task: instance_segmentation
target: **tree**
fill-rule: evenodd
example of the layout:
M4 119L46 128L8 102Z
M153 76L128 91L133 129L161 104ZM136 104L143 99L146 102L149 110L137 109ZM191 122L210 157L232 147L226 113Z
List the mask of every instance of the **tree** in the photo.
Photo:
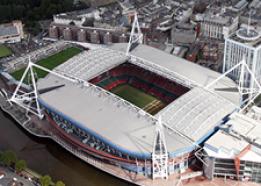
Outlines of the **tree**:
M18 160L17 162L16 160L15 167L16 171L20 172L24 170L27 166L26 162L23 160Z
M49 175L45 175L45 176L40 177L40 182L41 186L50 186L50 185L52 181L51 177Z
M13 163L15 163L17 159L15 153L12 151L6 151L2 154L2 158L1 158L3 163L7 166L9 166Z
M3 152L0 152L0 163L3 163Z
M84 6L77 6L74 4L74 0L0 0L0 23L7 22L8 22L15 19L21 19L26 25L27 27L27 21L31 22L38 21L42 19L47 19L52 18L53 14L75 10L81 8L87 8Z
M56 186L65 186L65 184L61 181L57 181L55 185Z

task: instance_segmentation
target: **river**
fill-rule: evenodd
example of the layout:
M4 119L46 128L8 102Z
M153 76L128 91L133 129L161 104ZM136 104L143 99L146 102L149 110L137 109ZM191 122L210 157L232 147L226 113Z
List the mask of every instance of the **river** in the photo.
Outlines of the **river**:
M56 181L61 180L68 186L124 186L131 185L98 170L77 158L72 155L57 144L51 140L37 138L28 133L24 130L18 125L8 116L0 110L0 150L7 149L13 150L19 158L26 160L29 167L37 172L41 174L48 174Z

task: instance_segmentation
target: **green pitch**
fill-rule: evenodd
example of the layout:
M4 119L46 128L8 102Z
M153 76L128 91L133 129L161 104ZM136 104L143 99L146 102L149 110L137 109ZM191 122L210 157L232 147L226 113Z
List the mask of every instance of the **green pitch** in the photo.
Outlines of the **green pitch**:
M3 45L0 45L0 58L10 56L12 53L12 51L7 47Z
M141 108L143 108L153 101L158 99L152 96L145 93L144 92L129 85L125 84L126 85L121 85L111 90L111 92L128 101L132 103L138 107Z
M69 48L68 48L58 53L41 60L37 62L37 64L51 70L60 65L69 59L78 54L82 51L81 49L73 47ZM25 68L21 69L10 74L17 80L20 80L25 70ZM36 68L34 69L37 74L38 79L39 78L43 78L49 73Z

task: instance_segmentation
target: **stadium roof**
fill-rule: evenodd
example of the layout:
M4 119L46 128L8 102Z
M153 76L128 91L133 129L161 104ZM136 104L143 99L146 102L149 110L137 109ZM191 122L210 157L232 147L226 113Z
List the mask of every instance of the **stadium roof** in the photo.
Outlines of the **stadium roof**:
M76 56L70 59L66 62L56 68L56 70L67 74L84 80L88 80L116 66L127 61L128 57L120 52L114 51L104 48L99 48L83 52Z
M166 107L157 114L162 116L162 121L166 123L170 126L174 128L183 134L185 134L189 137L195 141L199 141L203 137L213 130L215 126L219 125L223 118L235 110L235 105L229 102L222 97L216 95L199 87L197 87L180 97L172 103Z
M210 83L218 78L221 74L212 70L206 68L194 63L188 61L182 58L172 55L168 54L163 51L157 49L146 45L138 45L135 49L131 51L131 55L139 58L148 63L151 63L158 66L154 68L161 67L165 69L165 74L168 71L172 72L173 76L177 75L176 76L180 78L186 78L182 80L188 81L192 84L203 87L207 86ZM236 87L236 84L229 78L226 77L218 81L212 88L211 90L239 106L239 96L238 92L233 91L229 90ZM126 43L116 43L118 44L113 44L109 47L112 49L125 52L127 45Z
M138 46L131 54L133 55L130 59L120 52L102 48L90 50L73 58L63 65L56 68L55 71L61 71L75 77L86 80L98 75L126 61L130 62L165 76L183 81L189 84L193 84L192 90L180 97L160 112L164 124L166 124L171 128L165 129L168 152L169 151L173 157L179 153L188 152L195 144L173 131L173 129L179 131L183 134L188 136L191 140L199 143L207 137L221 121L225 117L236 109L239 98L237 92L221 91L217 91L216 88L230 88L235 86L232 80L226 78L215 84L210 91L200 86L206 85L221 75L220 74L186 61L153 48L142 45ZM84 86L81 84L74 84L51 75L38 81L38 88L40 89L60 85L66 85L59 88L40 95L41 103L52 110L60 114L80 127L91 132L114 147L133 155L141 157L147 157L151 156L153 145L156 119L151 115L113 94L93 85ZM120 49L123 45L119 44L116 48Z

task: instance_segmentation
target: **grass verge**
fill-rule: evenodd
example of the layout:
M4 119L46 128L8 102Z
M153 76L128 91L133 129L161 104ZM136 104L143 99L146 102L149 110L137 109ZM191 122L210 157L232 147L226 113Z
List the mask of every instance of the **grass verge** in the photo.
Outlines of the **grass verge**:
M0 58L6 57L11 55L12 53L11 49L10 49L7 47L3 45L0 45Z

